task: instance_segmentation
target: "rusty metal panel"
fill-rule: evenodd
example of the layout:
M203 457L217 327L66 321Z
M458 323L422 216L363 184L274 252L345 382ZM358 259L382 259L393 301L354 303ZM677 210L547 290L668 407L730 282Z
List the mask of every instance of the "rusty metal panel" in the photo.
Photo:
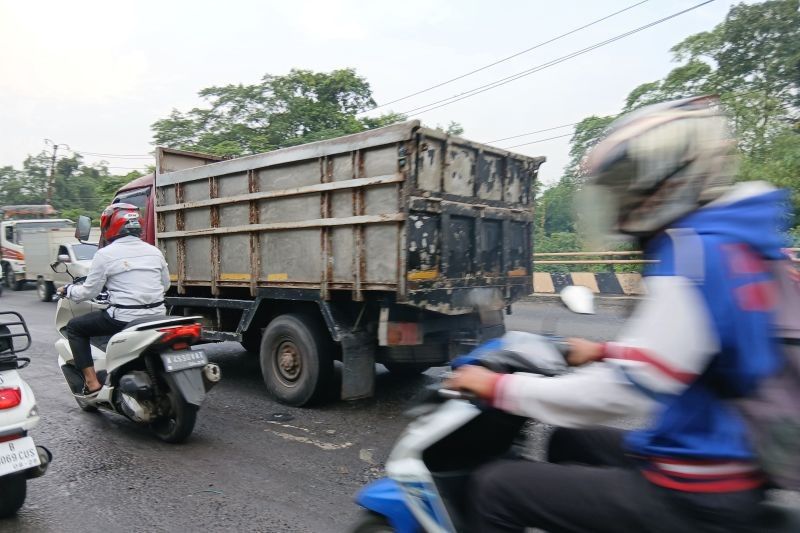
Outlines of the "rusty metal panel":
M481 151L478 158L476 180L477 178L477 195L479 198L498 201L502 200L503 194L504 159L503 157L491 154Z
M471 197L474 195L475 183L475 171L477 154L475 150L454 144L450 144L447 149L446 156L446 163L444 171L444 192L449 194L467 197Z
M426 191L437 192L441 191L444 149L444 142L434 139L422 138L420 144L417 154L416 160L417 188Z
M198 238L187 239L185 246L186 252L185 265L186 279L193 281L201 281L210 282L212 277L211 272L212 268L210 259L211 255L211 237L200 237Z

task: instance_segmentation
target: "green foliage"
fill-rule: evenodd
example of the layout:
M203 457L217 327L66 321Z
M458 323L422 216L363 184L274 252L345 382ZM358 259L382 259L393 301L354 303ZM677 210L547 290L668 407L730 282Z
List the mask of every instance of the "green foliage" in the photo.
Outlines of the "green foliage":
M761 3L734 5L723 21L711 30L690 36L670 49L678 65L662 79L639 85L628 94L622 112L626 113L650 104L700 94L717 94L730 117L739 139L741 162L738 180L765 180L791 191L795 214L790 224L795 227L790 236L800 245L800 108L800 0L771 0ZM571 200L571 194L580 187L585 170L582 166L586 153L603 135L615 117L589 116L579 123L571 140L570 159L559 184L538 194L536 228L540 235L535 245L536 252L551 251L552 246L565 246L561 251L572 251L577 241L567 238L562 232L574 232L576 227Z
M86 166L79 155L59 158L56 163L53 185L52 205L59 211L59 216L75 220L80 215L87 215L96 220L101 210L110 203L117 189L132 180L142 175L138 172L132 172L125 175L111 175L106 166ZM26 158L20 170L8 166L0 167L0 205L35 204L42 204L46 202L50 171L51 156L44 152Z
M564 178L574 182L579 182L581 178L585 176L585 171L582 166L585 156L588 152L606 133L609 125L613 122L616 116L596 116L592 115L579 122L575 127L573 135L570 140L570 160L564 172Z
M293 70L285 76L265 75L260 82L250 85L237 84L203 89L198 94L208 103L208 107L192 109L184 113L174 109L169 117L156 121L152 126L155 144L225 156L241 156L354 133L391 124L404 119L401 115L391 113L375 117L358 118L357 113L375 106L369 83L352 69L341 69L326 73L314 72L307 70Z

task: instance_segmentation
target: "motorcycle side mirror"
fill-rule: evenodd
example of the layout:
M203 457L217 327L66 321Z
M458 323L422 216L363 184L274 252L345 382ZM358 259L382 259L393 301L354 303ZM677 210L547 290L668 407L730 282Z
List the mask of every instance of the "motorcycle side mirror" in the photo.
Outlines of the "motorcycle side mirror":
M61 254L57 256L57 262L60 263L70 263L71 261L70 256L67 254Z
M58 273L65 273L67 272L67 268L65 264L61 262L57 261L50 264L50 268L55 272ZM62 271L60 268L62 265L64 268Z
M592 291L586 287L574 285L565 287L560 293L561 300L570 311L580 314L594 314L594 295Z
M90 234L91 228L91 218L81 215L83 216L79 216L76 228L75 235L76 239L82 242L88 240Z

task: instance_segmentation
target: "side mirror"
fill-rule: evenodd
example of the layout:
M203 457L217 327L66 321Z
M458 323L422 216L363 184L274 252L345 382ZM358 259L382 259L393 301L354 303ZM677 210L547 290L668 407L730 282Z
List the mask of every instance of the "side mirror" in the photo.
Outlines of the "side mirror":
M594 314L594 295L591 290L586 287L574 285L566 287L560 292L560 297L565 306L572 312L582 314Z
M51 271L52 270L57 273L67 273L68 271L67 266L64 262L57 261L50 264ZM60 268L63 267L63 269Z
M57 262L62 263L70 263L71 261L70 256L67 254L61 254L57 256Z
M91 218L84 216L79 216L76 228L75 234L75 238L81 241L88 241L91 229Z

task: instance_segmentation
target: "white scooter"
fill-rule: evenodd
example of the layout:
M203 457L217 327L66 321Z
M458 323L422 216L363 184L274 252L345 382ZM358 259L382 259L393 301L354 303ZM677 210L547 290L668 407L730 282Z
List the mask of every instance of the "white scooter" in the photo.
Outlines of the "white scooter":
M7 311L0 313L0 518L12 515L23 505L26 497L27 479L43 476L53 456L43 446L37 446L27 432L38 424L39 416L33 392L17 371L28 365L31 359L16 355L30 346L31 340L25 321L19 313Z
M194 428L197 412L208 390L220 380L221 374L218 365L208 362L205 352L189 348L201 338L201 325L197 321L200 317L151 316L133 320L120 332L112 336L91 338L91 347L96 373L103 386L97 395L87 397L83 395L84 381L81 371L76 368L65 329L69 319L109 307L101 297L88 302L76 303L60 296L57 306L55 326L61 338L55 344L58 355L58 364L77 403L84 411L105 410L120 414L137 423L147 426L163 441L177 443L186 440ZM63 272L70 273L67 265L57 262L50 266L55 270L64 267ZM73 278L74 283L81 283L83 279Z
M517 457L515 446L523 440L521 431L527 419L482 405L472 396L459 391L440 389L429 401L410 412L415 418L398 439L386 463L386 477L364 487L355 498L364 511L350 530L354 533L453 533L469 530L469 507L467 489L472 472L482 464L501 457ZM512 332L502 338L491 340L452 363L454 367L466 364L478 364L500 373L524 372L553 376L567 371L564 356L569 348L559 339L526 333ZM783 533L800 532L800 510L771 503L763 506L763 515L757 531ZM592 293L580 287L569 287L561 298L572 312L593 314Z

